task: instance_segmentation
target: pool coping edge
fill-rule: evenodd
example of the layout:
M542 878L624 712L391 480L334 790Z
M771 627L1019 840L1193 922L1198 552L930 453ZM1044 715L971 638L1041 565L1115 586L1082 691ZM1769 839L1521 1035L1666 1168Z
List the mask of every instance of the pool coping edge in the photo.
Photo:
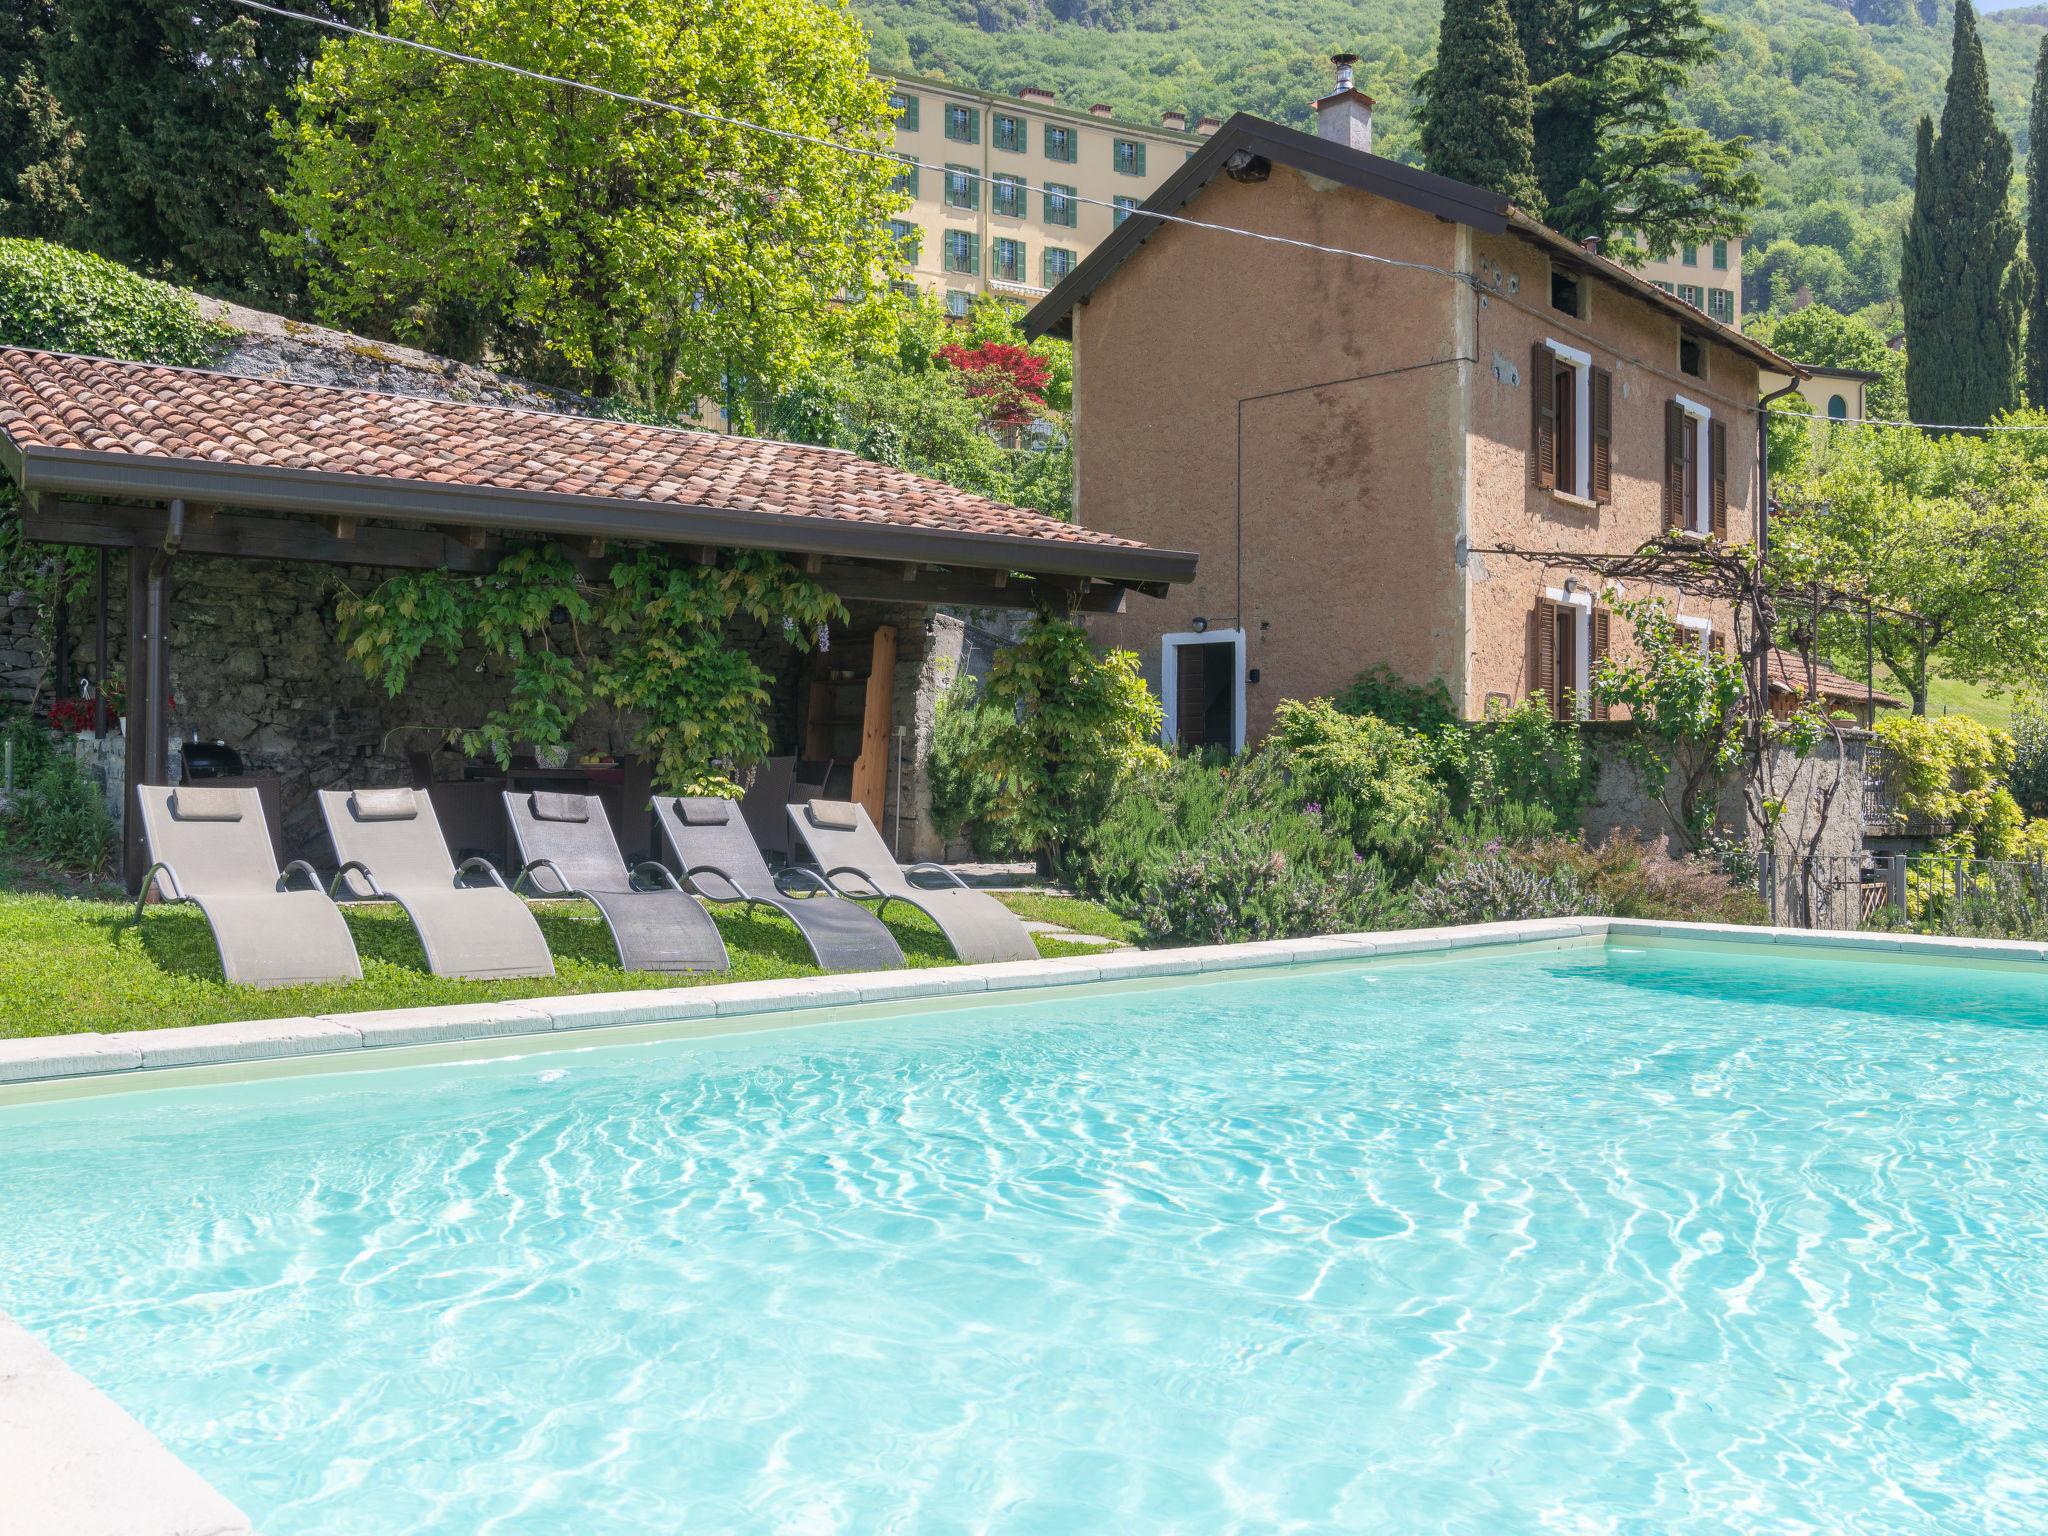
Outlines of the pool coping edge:
M10 1532L63 1532L67 1536L255 1536L248 1517L129 1414L24 1327L0 1311L0 1452L10 1470L8 1506L0 1528Z
M139 1076L182 1067L221 1066L301 1057L639 1025L784 1014L894 1002L959 1001L1059 988L1576 940L1710 943L1964 962L2048 964L2048 944L1587 916L1362 933L1168 950L1135 950L1000 963L693 985L682 987L227 1022L105 1034L94 1031L0 1040L0 1087Z

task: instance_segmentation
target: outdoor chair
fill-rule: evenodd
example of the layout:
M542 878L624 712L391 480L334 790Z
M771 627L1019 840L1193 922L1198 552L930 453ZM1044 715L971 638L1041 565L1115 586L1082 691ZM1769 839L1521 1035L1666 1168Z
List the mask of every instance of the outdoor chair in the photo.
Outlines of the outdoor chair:
M786 860L790 852L786 808L793 798L793 781L797 760L793 757L771 757L754 764L740 806L744 820L758 849L770 856Z
M650 861L628 870L598 796L540 791L506 791L504 801L522 866L512 888L516 894L525 885L538 897L587 900L598 909L611 932L623 967L629 970L724 972L730 965L723 939L706 908L685 891L666 867Z
M339 868L328 893L347 899L392 900L404 909L417 931L433 974L474 980L553 975L555 966L533 913L507 888L498 870L482 857L465 858L459 867L452 860L427 789L387 788L320 791L318 798ZM481 886L463 883L472 876L489 882Z
M937 924L960 961L971 963L1037 958L1037 949L1020 920L991 895L969 888L951 871L933 862L900 867L889 852L863 806L856 802L815 800L787 811L797 834L832 888L857 899L878 901L878 914L894 901L922 910ZM912 884L913 875L950 881L950 887L930 888ZM850 880L867 886L866 891L849 884Z
M139 925L152 883L164 900L195 904L208 920L227 981L261 988L359 979L362 966L345 920L310 865L296 859L280 871L257 788L170 786L137 786L143 834L152 863L142 882L133 920ZM293 878L303 878L308 888L293 889Z
M793 867L772 875L734 800L710 797L661 797L656 800L656 816L664 838L683 871L683 883L709 902L767 907L787 917L797 928L821 968L829 972L901 968L906 962L896 939L875 914L835 893L816 872ZM808 888L800 892L784 888L785 884Z

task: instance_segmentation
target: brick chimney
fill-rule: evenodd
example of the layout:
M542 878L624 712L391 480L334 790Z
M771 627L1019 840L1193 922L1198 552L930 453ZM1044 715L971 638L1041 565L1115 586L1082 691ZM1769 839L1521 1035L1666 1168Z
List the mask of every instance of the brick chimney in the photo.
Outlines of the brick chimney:
M1355 55L1346 53L1331 56L1336 72L1336 84L1332 93L1313 102L1318 137L1353 149L1371 153L1373 146L1373 98L1356 89L1354 81Z
M1055 94L1048 89L1032 86L1028 86L1020 89L1017 93L1020 99L1034 103L1051 104L1055 102Z
M1213 135L1222 126L1221 120L1212 116L1204 116L1199 119L1195 132L1205 137Z
M1186 114L1181 111L1168 110L1161 113L1161 126L1167 130L1177 132L1185 132L1187 123Z
M1110 118L1113 114L1113 109L1109 104L1103 103L1090 104L1089 111L1091 115L1100 118Z

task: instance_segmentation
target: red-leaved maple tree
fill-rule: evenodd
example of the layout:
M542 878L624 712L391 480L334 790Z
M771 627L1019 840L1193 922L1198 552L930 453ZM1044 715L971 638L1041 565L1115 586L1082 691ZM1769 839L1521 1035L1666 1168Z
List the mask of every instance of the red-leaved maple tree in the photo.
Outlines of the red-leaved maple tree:
M1022 345L988 340L971 347L951 344L938 348L938 357L963 375L963 386L968 396L977 402L989 427L999 430L1016 430L1030 425L1043 412L1045 391L1051 378L1050 364Z

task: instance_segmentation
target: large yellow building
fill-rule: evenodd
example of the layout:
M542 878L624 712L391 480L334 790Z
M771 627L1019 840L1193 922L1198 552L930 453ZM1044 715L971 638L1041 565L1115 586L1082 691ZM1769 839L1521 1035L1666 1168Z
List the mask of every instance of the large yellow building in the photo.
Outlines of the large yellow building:
M944 294L952 311L963 315L976 294L988 292L1033 302L1076 265L1221 125L1216 119L1203 119L1190 131L1184 113L1167 113L1156 128L1119 120L1104 103L1079 112L1058 106L1049 91L1026 89L1012 99L916 77L883 75L898 113L895 142L907 165L901 184L914 203L896 223L917 285Z
M1638 270L1647 280L1706 313L1711 318L1740 331L1742 323L1742 241L1738 238L1681 247L1669 256L1647 262Z

